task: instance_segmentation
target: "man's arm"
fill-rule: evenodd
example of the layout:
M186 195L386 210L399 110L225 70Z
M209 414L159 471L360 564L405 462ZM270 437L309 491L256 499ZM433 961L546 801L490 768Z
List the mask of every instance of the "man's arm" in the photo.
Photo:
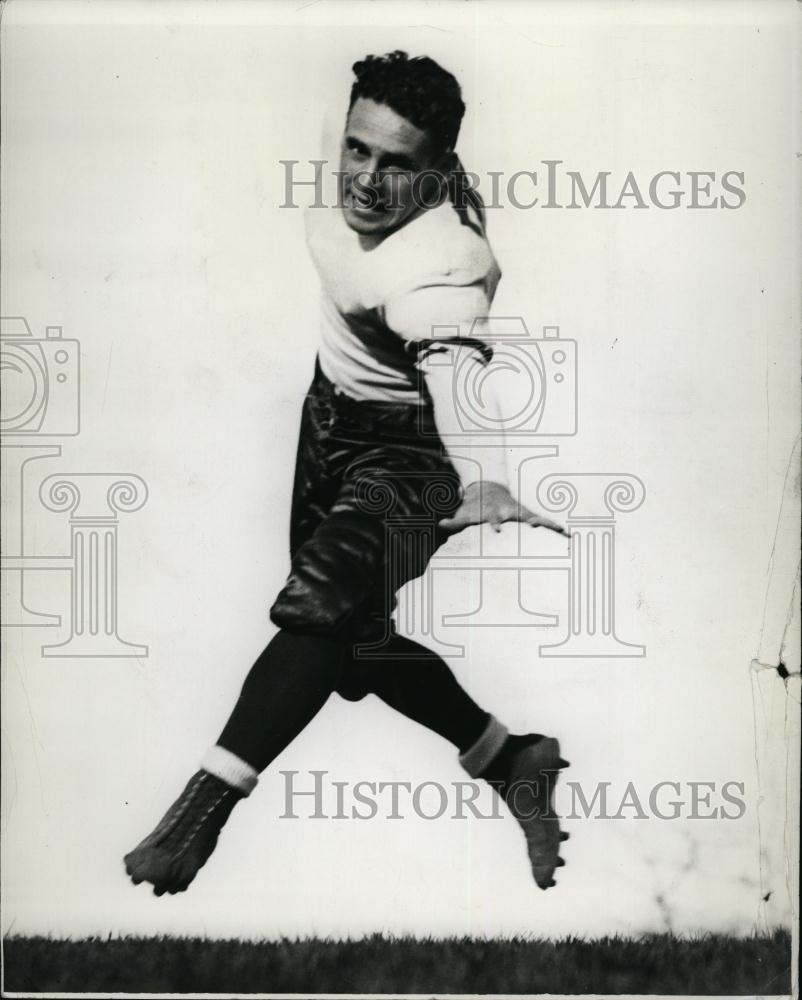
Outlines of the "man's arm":
M440 526L449 531L457 532L471 525L488 523L498 532L506 521L525 522L535 527L543 526L562 534L569 534L562 526L530 510L512 497L508 484L505 448L499 445L488 447L481 436L470 436L459 419L459 389L455 384L454 372L466 372L463 366L482 365L487 363L480 350L468 344L448 344L434 342L430 350L423 349L419 369L423 371L434 408L435 422L450 459L460 477L463 489L463 497L459 508L452 517L441 520ZM502 409L490 379L483 388L483 415L488 422L498 427L503 438ZM481 461L469 457L477 448L481 448Z
M466 340L462 343L426 342L419 348L416 366L423 376L433 403L436 426L451 461L458 473L464 490L480 479L494 482L504 487L508 485L506 462L503 447L487 447L486 442L481 435L471 434L460 417L460 409L470 419L470 403L463 398L465 385L482 374L476 371L487 363L478 345L474 347ZM491 426L496 426L503 433L500 405L491 384L482 395L482 415ZM470 456L484 443L485 446L475 460Z
M470 453L483 445L486 435L467 432L459 416L460 406L468 406L468 400L459 401L464 378L471 379L470 366L487 364L493 352L481 338L482 331L488 332L487 321L475 323L475 318L485 316L489 305L482 282L468 284L432 284L417 288L387 304L384 318L388 326L402 337L417 354L417 367L423 374L433 403L436 427L462 483L463 497L460 507L453 516L442 521L440 526L455 532L473 524L490 523L497 532L505 521L527 522L535 527L542 526L563 534L568 533L555 522L534 513L512 497L509 490L504 447L483 446L481 463L471 460ZM502 409L489 379L483 387L483 417L503 433Z

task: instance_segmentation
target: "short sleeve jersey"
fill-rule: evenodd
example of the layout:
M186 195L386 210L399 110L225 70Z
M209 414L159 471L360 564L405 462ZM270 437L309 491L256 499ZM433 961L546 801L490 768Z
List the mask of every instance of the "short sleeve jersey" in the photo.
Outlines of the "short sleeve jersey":
M307 243L322 284L319 357L323 373L346 393L357 399L422 403L415 346L432 340L470 337L476 321L486 319L501 274L479 220L459 211L447 200L436 207L425 210L383 239L361 236L347 226L341 210L335 207L306 209Z

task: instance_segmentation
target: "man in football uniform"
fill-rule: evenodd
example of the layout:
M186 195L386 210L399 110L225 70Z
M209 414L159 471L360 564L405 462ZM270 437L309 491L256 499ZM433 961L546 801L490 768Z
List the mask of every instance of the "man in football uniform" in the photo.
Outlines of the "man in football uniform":
M357 62L340 154L340 195L334 207L307 210L307 241L322 284L319 350L313 381L304 403L294 481L290 536L291 570L269 613L279 629L250 671L229 720L197 772L154 831L124 859L133 882L151 882L157 895L184 891L210 855L233 806L255 788L258 776L312 720L333 692L355 702L370 694L452 742L468 775L486 780L502 797L523 829L535 882L543 889L553 886L562 835L552 805L554 779L563 762L556 739L535 734L514 735L472 700L440 656L396 632L391 619L397 589L423 573L433 551L452 533L474 524L518 521L564 533L558 525L524 508L508 491L502 456L478 478L475 463L445 445L459 429L451 373L462 365L486 365L492 356L486 318L501 274L485 236L482 204L460 184L455 145L465 108L457 80L432 60L398 52Z

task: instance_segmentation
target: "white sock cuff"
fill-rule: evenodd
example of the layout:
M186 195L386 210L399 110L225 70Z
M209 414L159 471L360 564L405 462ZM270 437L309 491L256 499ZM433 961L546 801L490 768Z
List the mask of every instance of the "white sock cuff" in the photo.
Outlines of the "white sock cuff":
M248 763L226 749L218 745L214 745L207 750L201 762L201 766L204 770L213 775L240 791L243 795L248 796L256 786L258 779L258 772Z
M500 750L508 735L508 730L491 714L486 728L475 744L459 756L459 762L471 777L479 777Z

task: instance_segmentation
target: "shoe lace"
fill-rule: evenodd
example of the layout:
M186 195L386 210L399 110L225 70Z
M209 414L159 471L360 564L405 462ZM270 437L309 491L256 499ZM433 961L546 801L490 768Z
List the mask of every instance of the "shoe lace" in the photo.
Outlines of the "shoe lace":
M233 789L206 772L200 772L190 783L180 803L161 832L161 840L174 839L179 841L174 857L177 861L185 855L212 814L229 798L233 795Z

